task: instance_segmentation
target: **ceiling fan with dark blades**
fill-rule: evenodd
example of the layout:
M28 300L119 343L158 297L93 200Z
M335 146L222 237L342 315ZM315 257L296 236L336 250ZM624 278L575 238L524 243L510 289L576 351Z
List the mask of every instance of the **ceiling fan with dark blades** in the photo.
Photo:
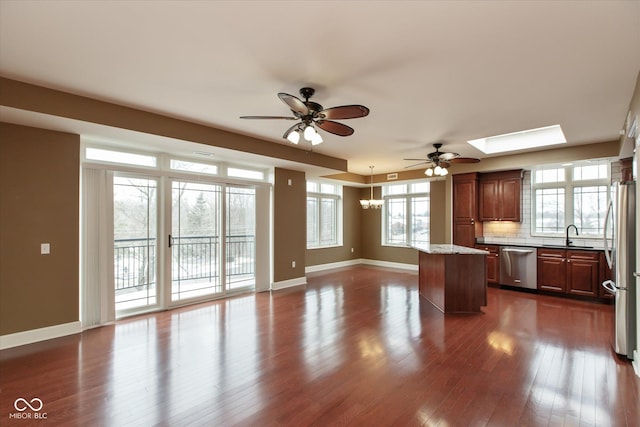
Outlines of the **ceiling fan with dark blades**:
M315 89L308 87L302 87L299 94L304 98L304 101L297 97L286 93L278 93L278 96L290 109L295 116L241 116L242 119L271 119L294 120L300 121L287 129L282 137L297 145L301 134L314 145L322 143L322 137L317 132L315 127L339 136L348 136L354 134L354 129L335 120L358 118L367 116L370 112L367 107L360 105L348 105L333 107L325 109L321 104L308 100L315 94Z
M436 175L444 176L448 174L447 168L452 164L457 163L477 163L481 160L476 158L461 157L460 154L452 152L443 152L439 151L443 144L441 143L432 144L437 151L427 154L425 159L403 159L409 161L419 161L421 162L405 167L409 168L425 164L430 166L424 173L429 176Z

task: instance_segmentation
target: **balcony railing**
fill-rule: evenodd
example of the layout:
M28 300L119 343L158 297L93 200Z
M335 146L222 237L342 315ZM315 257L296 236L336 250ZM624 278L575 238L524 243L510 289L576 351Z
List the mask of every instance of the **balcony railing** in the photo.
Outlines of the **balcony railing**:
M212 281L220 276L222 267L218 260L221 255L219 250L220 240L218 236L192 236L188 237L174 237L172 243L172 280L186 281L205 280ZM146 287L155 284L156 258L156 239L115 239L114 244L115 280L116 290L121 290ZM253 275L255 262L255 235L232 235L226 237L226 260L224 267L226 276Z

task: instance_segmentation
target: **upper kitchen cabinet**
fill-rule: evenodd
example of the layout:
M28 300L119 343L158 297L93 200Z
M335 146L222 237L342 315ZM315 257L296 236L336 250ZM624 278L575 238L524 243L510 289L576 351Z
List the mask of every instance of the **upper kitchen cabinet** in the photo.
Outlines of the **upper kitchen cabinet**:
M453 243L461 246L474 247L476 238L483 236L482 224L478 219L478 185L479 173L467 173L463 174L453 175Z
M479 221L508 221L521 222L521 199L523 170L514 170L510 171L480 174L479 183Z

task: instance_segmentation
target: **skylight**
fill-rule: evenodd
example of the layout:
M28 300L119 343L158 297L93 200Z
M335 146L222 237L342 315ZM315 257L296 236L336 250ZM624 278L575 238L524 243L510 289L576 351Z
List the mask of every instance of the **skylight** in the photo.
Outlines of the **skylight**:
M488 137L467 141L472 145L486 154L491 154L546 146L566 143L566 139L559 124L551 126Z

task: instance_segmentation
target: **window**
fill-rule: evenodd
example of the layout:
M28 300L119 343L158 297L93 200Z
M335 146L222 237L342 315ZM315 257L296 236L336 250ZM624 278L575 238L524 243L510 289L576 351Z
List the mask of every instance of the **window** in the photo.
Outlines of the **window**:
M256 170L242 168L232 167L227 168L227 176L232 177L250 179L260 180L264 180L264 172Z
M564 235L565 229L569 224L575 224L582 236L587 237L601 236L603 232L604 217L606 213L610 180L610 167L608 161L591 161L582 163L557 166L548 166L534 170L532 174L532 211L534 216L532 228L532 234L545 235Z
M214 175L218 174L218 167L215 165L196 162L182 160L172 159L170 161L170 169L191 172L210 175Z
M383 209L383 244L393 246L407 246L429 242L430 212L430 197L429 192L430 188L428 182L413 183L383 186L383 197L385 201Z
M341 244L341 209L342 187L338 185L311 181L307 181L307 249L337 246Z
M109 150L87 147L85 151L85 156L87 160L92 160L111 163L119 163L138 166L155 167L157 166L157 157L153 155L134 154L134 153Z

